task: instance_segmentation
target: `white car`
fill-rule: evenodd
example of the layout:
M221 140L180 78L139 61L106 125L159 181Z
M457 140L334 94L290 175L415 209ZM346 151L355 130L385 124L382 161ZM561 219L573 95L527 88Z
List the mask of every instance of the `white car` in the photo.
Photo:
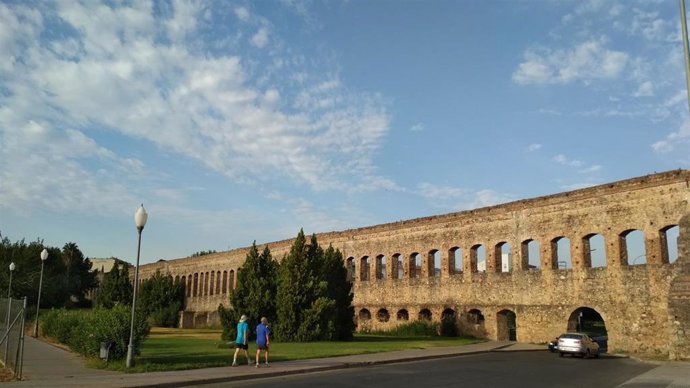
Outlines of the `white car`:
M567 353L574 355L580 355L585 358L594 357L599 357L599 344L586 334L573 332L574 333L566 333L559 336L557 348L560 356L562 356Z

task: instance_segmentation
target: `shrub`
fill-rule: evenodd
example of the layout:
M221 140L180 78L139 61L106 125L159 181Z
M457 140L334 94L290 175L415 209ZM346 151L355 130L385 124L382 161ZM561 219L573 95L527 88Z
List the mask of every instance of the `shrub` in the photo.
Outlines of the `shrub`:
M84 311L74 310L70 311L64 310L53 310L46 314L42 321L43 334L56 340L70 347L73 351L88 357L98 356L101 342L113 342L109 355L109 359L120 359L126 355L129 341L131 313L130 307L119 305L111 309L99 309ZM139 350L139 344L148 335L149 327L143 314L139 313L135 316L134 348Z
M425 320L419 320L412 322L402 324L389 331L372 331L369 333L380 335L385 335L401 337L418 337L422 336L431 337L439 336L439 324L437 323Z

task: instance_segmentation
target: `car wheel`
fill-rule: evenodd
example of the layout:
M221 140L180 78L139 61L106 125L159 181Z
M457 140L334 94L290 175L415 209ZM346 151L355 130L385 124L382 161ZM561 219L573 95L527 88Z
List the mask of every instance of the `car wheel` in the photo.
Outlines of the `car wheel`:
M586 351L584 355L583 354L583 358L590 358L590 353L589 349L586 349Z
M559 352L559 356L562 357L564 356L564 353L563 352Z

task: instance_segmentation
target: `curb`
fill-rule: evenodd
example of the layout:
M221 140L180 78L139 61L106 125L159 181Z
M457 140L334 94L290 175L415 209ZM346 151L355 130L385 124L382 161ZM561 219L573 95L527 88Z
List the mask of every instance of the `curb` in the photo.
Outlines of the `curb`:
M473 355L494 352L512 345L509 344L495 348L457 353L450 353L424 356L424 355L402 358L376 361L356 362L346 362L339 364L318 367L313 367L284 371L271 372L258 374L250 374L235 376L228 376L171 382L135 385L129 385L133 387L145 388L152 387L168 388L177 387L184 387L193 384L209 384L236 381L243 381L264 378L270 378L284 376L353 368L400 363L456 357L467 355ZM517 350L514 352L531 351L543 351L540 349L527 349L523 350Z

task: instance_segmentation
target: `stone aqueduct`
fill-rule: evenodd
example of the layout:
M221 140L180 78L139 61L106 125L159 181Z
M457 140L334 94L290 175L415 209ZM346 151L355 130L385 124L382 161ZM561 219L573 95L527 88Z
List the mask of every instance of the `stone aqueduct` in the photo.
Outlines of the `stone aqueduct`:
M353 279L354 305L358 329L388 329L408 320L427 319L438 321L447 314L455 314L461 331L490 339L515 339L521 342L545 343L566 330L575 330L579 312L591 308L601 316L608 332L608 349L640 353L668 354L671 359L690 359L690 170L676 170L584 189L473 210L337 232L317 234L318 242L324 246L331 244L342 251ZM199 257L165 260L140 267L140 281L159 270L186 283L186 303L181 322L183 328L218 324L217 307L221 303L227 304L248 247ZM628 238L633 232L643 235L644 255L629 257ZM292 240L267 243L275 259L288 252ZM594 249L605 250L605 266L591 266ZM668 238L670 230L677 230L677 243ZM506 268L502 261L512 263Z

